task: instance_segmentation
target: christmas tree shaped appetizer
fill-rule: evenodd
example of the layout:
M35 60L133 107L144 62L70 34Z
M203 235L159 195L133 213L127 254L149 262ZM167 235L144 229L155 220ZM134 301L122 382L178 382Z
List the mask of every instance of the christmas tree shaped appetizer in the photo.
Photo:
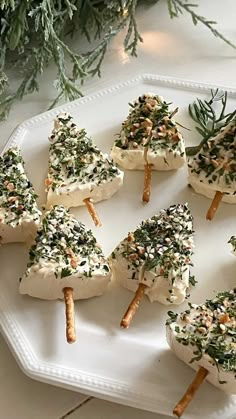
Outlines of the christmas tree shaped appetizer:
M112 161L95 146L92 141L87 135L85 129L79 129L73 122L72 117L66 113L62 113L56 117L54 131L49 139L51 144L49 151L49 171L48 176L45 182L47 187L47 208L56 204L62 204L69 208L77 206L86 205L96 225L101 225L94 208L93 203L110 198L121 186L123 182L123 173L114 165Z
M30 243L34 239L40 220L41 213L37 206L35 193L31 183L28 179L24 169L24 163L20 151L16 147L8 150L0 157L0 239L0 243L17 242L25 242Z
M192 216L187 204L183 205L173 205L166 210L162 210L160 214L144 221L118 245L110 257L111 265L114 277L126 288L136 293L130 305L121 322L121 326L126 328L129 327L130 323L142 296L146 294L149 298L151 302L156 300L166 305L171 304L180 304L184 301L189 284L191 280L190 273L191 259L193 243Z
M131 109L127 119L123 122L121 131L112 148L111 155L115 162L125 169L136 170L145 170L143 202L148 202L150 197L151 177L152 170L166 171L180 168L185 162L185 149L183 139L173 118L178 109L173 112L169 110L169 105L160 96L153 94L144 94L137 99L134 104L130 104Z
M211 91L211 96L210 100L204 100L198 99L188 107L191 118L199 125L195 128L202 135L202 140L198 146L186 148L189 172L189 183L197 193L204 195L209 198L213 198L212 203L207 213L206 218L212 220L221 200L228 203L236 203L236 110L225 115L225 111L227 100L227 92L219 92L218 89L215 91ZM218 114L214 108L216 102L221 104L221 108Z
M236 288L234 290L220 293L211 300L207 300L203 305L189 304L190 308L182 313L178 315L172 312L168 313L170 318L167 321L167 340L170 347L176 355L180 359L198 371L196 376L183 397L174 409L173 413L179 417L181 417L185 409L191 401L202 382L206 379L214 385L228 393L236 394L236 379L235 381L236 368Z
M21 280L19 290L21 294L27 294L34 297L50 300L64 298L66 305L67 329L67 339L69 343L75 342L73 299L84 299L100 295L103 293L110 280L111 275L109 265L103 254L101 249L91 231L86 229L84 225L78 221L62 206L54 206L51 210L47 212L42 222L42 226L38 232L35 243L32 247L29 254L30 260L25 274Z
M202 147L196 155L188 158L189 178L189 182L196 192L213 199L212 203L207 213L206 218L210 220L213 218L216 211L221 200L230 203L236 203L236 128L236 119L232 121L217 134L214 138L210 138Z

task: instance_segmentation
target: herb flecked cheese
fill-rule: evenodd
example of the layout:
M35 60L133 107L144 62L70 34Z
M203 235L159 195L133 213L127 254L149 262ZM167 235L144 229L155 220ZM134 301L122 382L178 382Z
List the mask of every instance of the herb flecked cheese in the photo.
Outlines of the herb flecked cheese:
M73 299L81 299L99 295L103 293L110 280L111 274L109 265L100 247L91 231L86 229L84 225L73 217L63 206L54 206L51 210L46 213L36 237L35 243L31 248L29 254L29 263L25 274L21 280L20 285L20 294L28 294L35 297L51 300L52 299L63 298L63 287L73 287Z
M132 104L130 104L130 111L128 116L122 124L122 128L120 133L114 143L111 153L111 155L115 162L125 169L133 170L137 169L143 170L146 163L152 164L153 170L170 170L177 169L184 165L185 161L185 150L183 138L177 127L177 125L172 116L172 113L169 108L169 104L164 101L162 97L149 93L141 96ZM147 148L147 154L145 159L145 148Z
M67 113L63 113L58 115L55 121L55 127L52 134L49 139L50 143L49 154L49 170L47 180L46 178L47 204L48 209L51 205L62 204L69 208L77 206L84 205L84 199L91 198L96 202L109 198L123 185L123 174L106 154L102 153L87 135L85 129L79 129L73 121L71 116Z
M135 292L139 284L143 283L147 285L145 293L151 301L158 301L165 305L172 304L181 304L186 297L186 293L190 282L193 278L190 277L191 257L193 250L193 233L192 216L187 204L183 205L173 205L166 210L162 210L159 215L156 215L142 222L134 232L129 233L127 237L115 248L110 257L111 264L114 277L125 287Z
M229 393L236 393L236 289L219 293L211 300L207 300L203 305L198 305L189 303L189 309L178 315L169 311L169 318L167 321L167 340L170 347L179 358L196 370L201 366L208 370L207 380L217 387Z
M32 185L27 176L24 169L24 162L19 149L15 148L10 148L0 158L0 239L1 243L16 242L29 242L33 240L40 222L41 213L37 206L36 199L37 195L36 195Z
M223 193L222 201L230 203L236 203L236 119L234 119L220 131L220 133L203 144L202 148L196 155L188 157L189 183L194 189L198 193L202 194L210 198L214 197L216 191Z

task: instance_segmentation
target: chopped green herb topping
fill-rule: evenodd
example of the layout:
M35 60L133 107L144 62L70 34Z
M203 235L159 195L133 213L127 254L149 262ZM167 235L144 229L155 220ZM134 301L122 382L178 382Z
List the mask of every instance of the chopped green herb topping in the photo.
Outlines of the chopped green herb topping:
M169 104L164 101L161 96L149 94L144 94L137 99L133 104L130 104L131 109L127 119L123 122L121 131L115 142L115 146L125 150L131 150L147 146L151 149L154 153L161 149L171 152L180 154L182 157L184 154L184 149L182 137L172 116L173 112L169 110Z
M169 318L166 322L166 324L170 324L176 321L178 314L173 312L174 311L168 311L167 313L169 317Z
M195 278L195 276L191 275L189 277L189 283L193 286L195 286L197 283L198 282Z
M221 368L225 371L231 371L236 372L236 289L233 290L219 293L213 300L207 300L204 304L200 305L190 304L191 309L184 312L178 315L172 312L169 314L170 318L167 322L175 333L177 341L185 346L190 345L194 348L194 356L190 362L199 361L205 353L212 359L208 362L214 363L218 369ZM176 330L176 325L180 329Z
M110 268L103 254L101 249L91 231L86 229L84 225L78 221L62 206L56 206L47 212L43 220L42 225L37 234L35 242L30 251L30 262L29 260L26 276L30 274L30 269L39 269L46 266L54 269L56 278L63 278L79 272L81 276L91 277L98 270L106 275Z
M39 222L41 213L37 206L36 200L37 196L30 181L28 179L24 170L24 162L19 149L13 148L6 151L0 158L0 186L1 184L0 193L0 222L10 225L14 227L29 219L33 221Z
M236 237L234 236L232 236L228 242L229 243L232 245L234 253L235 251L236 253Z
M51 188L54 192L57 188L64 187L68 187L74 184L75 182L83 184L90 183L100 184L104 182L110 181L115 177L121 173L113 162L94 145L92 141L87 135L85 129L79 129L73 121L71 116L66 113L62 113L56 118L55 127L52 134L48 140L51 142L49 152L50 156L49 163L49 170L48 177L45 182L47 190Z
M171 280L173 284L176 278L182 279L186 271L192 266L191 257L193 250L193 237L192 216L187 204L183 205L173 205L166 210L162 210L159 215L156 215L142 222L134 232L128 234L128 237L121 242L113 252L112 257L119 259L120 255L128 261L128 268L134 271L136 275L132 275L131 279L137 280L140 272L153 271L155 278L163 277L167 280Z
M220 133L215 137L210 139L202 145L202 147L196 155L188 158L188 165L190 173L199 176L202 182L216 185L215 189L227 193L231 187L234 191L236 188L235 181L236 183L236 118L225 127L222 128Z

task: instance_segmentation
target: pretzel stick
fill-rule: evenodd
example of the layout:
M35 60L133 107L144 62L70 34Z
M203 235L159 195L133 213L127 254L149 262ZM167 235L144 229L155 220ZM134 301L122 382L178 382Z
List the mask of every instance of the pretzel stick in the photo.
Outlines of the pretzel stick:
M173 414L180 418L187 407L194 397L195 393L196 393L200 386L204 381L208 373L208 372L204 367L200 367L193 381L190 385L182 398L175 407L173 411Z
M70 343L74 343L76 340L75 326L74 309L73 292L73 288L67 287L63 289L65 305L66 323L66 334L67 342Z
M91 198L87 198L82 202L84 202L94 222L95 226L101 226L101 224L100 220L93 203Z
M146 123L146 129L148 134L148 138L144 149L144 159L146 163L145 166L144 188L143 193L143 202L145 203L149 202L150 198L151 190L151 182L152 168L152 164L149 164L147 159L148 145L152 137L152 128L153 124L151 121ZM170 119L178 112L179 108L178 107L169 115L169 119Z
M140 301L144 294L147 285L140 283L137 290L136 289L135 295L130 304L121 321L120 326L124 328L128 328L130 325L132 319L135 314L137 309L138 309Z
M206 219L208 220L212 220L219 205L222 199L224 193L217 191L213 199L210 207L206 215Z
M142 199L144 203L148 203L150 199L151 189L151 184L152 168L152 164L149 164L147 158L148 147L146 146L144 149L144 159L146 163L144 167L145 168L144 181L143 197Z
M151 189L151 182L152 168L152 164L145 164L145 173L144 182L143 197L142 199L144 203L148 203L150 199Z

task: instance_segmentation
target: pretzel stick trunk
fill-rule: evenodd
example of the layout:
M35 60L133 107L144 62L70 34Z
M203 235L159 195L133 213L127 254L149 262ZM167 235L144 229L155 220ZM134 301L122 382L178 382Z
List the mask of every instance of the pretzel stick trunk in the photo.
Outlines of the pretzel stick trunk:
M150 199L151 191L151 184L152 168L152 164L147 164L149 163L145 164L145 171L144 182L143 197L142 199L144 203L148 203Z
M212 220L221 201L223 197L223 193L218 191L217 191L213 199L210 207L206 215L206 219L208 220Z
M133 317L135 314L137 309L138 309L140 301L142 298L147 287L147 285L140 283L137 290L136 289L135 295L130 304L121 321L120 326L124 328L128 328L129 327Z
M186 392L182 398L175 407L173 411L173 414L180 418L185 410L189 404L193 399L196 393L200 386L204 381L208 373L208 372L204 367L200 367L193 381L188 388Z
M144 203L148 203L150 199L151 191L151 184L152 168L152 164L150 164L149 165L147 157L148 147L147 145L144 150L144 158L145 162L146 162L144 167L145 171L144 176L144 182L143 195L142 199Z
M99 227L101 224L99 217L97 213L94 205L91 198L87 198L83 200L94 222L95 226Z
M66 334L67 342L70 343L74 343L76 340L75 326L74 307L73 292L73 288L67 287L63 289L65 305L66 323Z

